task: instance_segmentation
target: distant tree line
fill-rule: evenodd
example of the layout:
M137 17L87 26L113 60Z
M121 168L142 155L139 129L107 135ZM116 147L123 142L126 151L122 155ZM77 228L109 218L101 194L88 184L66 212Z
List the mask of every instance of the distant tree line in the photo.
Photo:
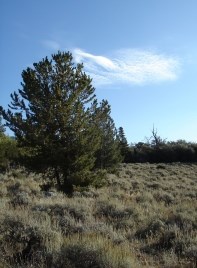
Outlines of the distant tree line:
M167 141L163 139L158 135L156 130L153 128L152 132L152 136L145 142L137 142L139 143L129 145L125 137L123 129L119 129L119 133L121 133L121 137L124 137L121 142L121 151L123 158L124 163L134 163L138 162L143 163L143 162L158 163L186 162L197 162L197 143L188 142L184 140L172 141Z
M152 163L159 162L192 162L197 161L197 144L184 142L186 141L167 142L159 137L153 128L152 137L146 142L140 142L133 145L129 145L122 127L117 130L111 115L111 108L107 100L103 100L98 104L91 78L84 72L82 64L74 65L72 54L68 52L59 52L53 55L51 59L45 58L38 63L34 63L32 68L28 68L22 72L22 78L21 89L14 91L11 95L11 102L7 111L0 105L0 170L7 170L11 165L22 165L35 172L40 172L56 180L57 187L61 190L68 193L72 193L74 186L87 186L91 184L97 186L103 185L105 178L104 174L106 169L113 169L121 162L129 163L138 162L148 162ZM13 132L15 136L11 138L6 135L4 125L10 128ZM5 124L1 123L3 117Z

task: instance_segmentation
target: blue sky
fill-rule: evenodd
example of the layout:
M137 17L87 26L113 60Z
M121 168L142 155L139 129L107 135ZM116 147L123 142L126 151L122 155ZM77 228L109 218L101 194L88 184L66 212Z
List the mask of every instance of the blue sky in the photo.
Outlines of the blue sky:
M191 0L99 0L16 0L0 0L0 32L1 36L0 49L0 105L6 108L10 100L10 93L20 88L22 70L45 57L50 55L58 50L72 51L75 62L83 62L86 72L92 77L98 99L107 99L111 105L113 118L117 127L122 126L129 142L144 141L144 137L150 137L153 124L157 129L162 138L169 140L185 139L189 141L197 142L197 33L197 0Z

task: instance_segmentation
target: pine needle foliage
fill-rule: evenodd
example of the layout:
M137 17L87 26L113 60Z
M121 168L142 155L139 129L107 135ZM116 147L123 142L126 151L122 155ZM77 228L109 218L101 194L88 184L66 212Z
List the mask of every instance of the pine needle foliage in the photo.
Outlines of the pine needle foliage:
M71 52L59 52L56 54L52 55L52 59L45 58L39 62L33 64L33 68L28 68L22 72L22 77L23 81L21 84L22 88L10 95L12 100L7 111L1 107L0 111L6 121L6 125L14 132L19 145L23 150L25 162L24 163L42 172L51 171L55 174L58 186L65 191L72 191L73 185L80 185L85 186L91 183L91 173L95 166L96 154L101 145L103 135L98 130L99 122L110 118L110 106L106 106L106 102L104 101L98 104L95 94L95 89L92 85L92 80L83 70L83 64L74 64Z

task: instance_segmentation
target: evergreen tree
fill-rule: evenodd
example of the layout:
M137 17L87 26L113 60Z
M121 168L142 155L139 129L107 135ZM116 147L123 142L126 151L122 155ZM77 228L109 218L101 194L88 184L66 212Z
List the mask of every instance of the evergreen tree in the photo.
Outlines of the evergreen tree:
M102 114L99 117L98 124L97 122L99 136L101 137L100 146L96 154L96 167L101 168L105 168L105 169L116 166L121 160L121 158L117 137L117 130L116 130L114 122L110 115L111 111L111 108L107 101L103 100L99 108L97 109L97 113Z
M53 171L56 176L58 185L65 191L72 190L73 185L85 185L91 182L91 172L95 166L95 156L101 143L101 132L98 132L98 128L97 123L105 117L105 110L102 105L99 109L94 92L94 88L91 84L91 79L83 71L83 65L79 64L75 67L72 56L69 52L65 53L59 52L53 55L51 61L47 57L38 63L34 63L34 68L28 68L22 72L23 83L21 89L11 95L12 102L7 111L0 107L0 111L6 121L6 125L14 132L19 145L27 152L25 156L36 169L43 172Z
M129 162L130 158L129 160L130 151L129 147L124 131L123 127L119 127L118 132L118 137L119 145L121 153L123 160L123 162Z

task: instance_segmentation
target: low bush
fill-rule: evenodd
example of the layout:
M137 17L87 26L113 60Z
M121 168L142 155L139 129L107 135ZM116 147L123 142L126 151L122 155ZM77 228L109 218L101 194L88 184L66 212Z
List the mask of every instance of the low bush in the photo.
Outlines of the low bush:
M17 268L26 268L35 267L40 268L73 267L84 267L137 268L148 267L161 268L196 267L197 204L193 194L197 189L196 179L197 165L178 164L159 164L163 167L158 169L158 164L127 164L120 166L117 174L107 174L106 185L100 188L75 186L72 198L60 192L55 188L44 189L39 186L47 181L40 181L41 177L32 173L28 174L23 169L10 171L0 176L1 195L0 204L0 267Z

